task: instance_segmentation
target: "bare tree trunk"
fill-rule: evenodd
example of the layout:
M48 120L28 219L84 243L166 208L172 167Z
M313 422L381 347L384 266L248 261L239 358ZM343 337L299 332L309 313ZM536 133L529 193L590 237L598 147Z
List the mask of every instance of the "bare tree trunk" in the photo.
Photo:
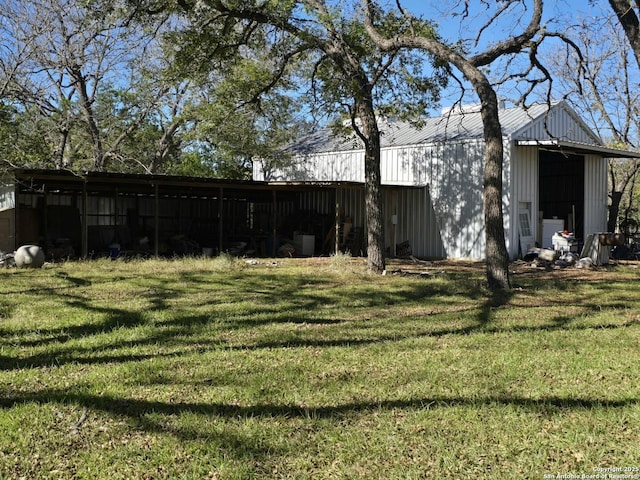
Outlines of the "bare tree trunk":
M640 168L640 162L636 160L631 161L627 160L626 162L615 164L613 160L609 162L609 173L610 203L608 210L607 231L615 233L618 223L623 196L628 192L631 197L635 189L635 180Z
M631 181L631 184L629 189L631 193L628 197L628 201L625 210L624 217L621 223L624 225L623 233L627 236L631 235L630 228L630 218L632 213L634 209L634 197L633 192L635 192L635 188L637 177L637 175L634 175Z
M367 262L368 268L376 273L380 273L385 270L384 245L384 223L382 217L381 178L380 165L381 161L380 144L380 134L372 104L365 102L358 109L358 117L362 122L362 132L364 137L365 147L365 203L367 222Z
M92 101L88 93L86 79L78 67L71 70L79 86L78 91L80 95L82 107L85 119L92 142L93 158L94 169L98 171L104 171L106 167L102 139L93 110Z
M69 134L69 130L65 128L59 131L59 136L58 143L54 151L54 164L56 169L62 169L65 165L65 151L68 140Z
M503 167L503 150L502 133L498 113L498 104L495 92L487 82L481 82L482 84L475 86L482 103L482 116L484 129L485 147L485 162L483 194L486 250L486 270L488 287L492 290L511 288L509 276L509 257L505 242L505 235L502 204L502 197L503 183L502 179Z
M609 0L609 3L612 9L616 14L620 23L623 28L631 46L639 66L640 66L640 21L633 6L629 0ZM636 8L638 8L637 2L633 2L636 4Z
M503 155L502 134L498 114L498 104L496 94L486 76L480 69L491 64L500 57L517 53L523 50L541 30L541 23L543 8L543 0L533 0L533 6L530 22L520 35L513 35L492 45L489 49L474 56L466 56L437 39L410 31L408 35L402 35L391 38L387 38L380 33L373 24L376 9L373 0L361 0L365 6L365 29L377 46L386 51L403 48L422 49L458 68L472 84L482 104L482 114L485 145L485 163L483 196L484 208L487 272L487 285L493 290L506 289L510 288L508 265L509 259L505 241L502 206L502 169Z
M182 119L177 118L169 125L163 129L162 137L159 139L156 150L153 155L152 164L146 169L151 173L157 173L162 165L164 164L169 154L176 132L182 123Z
M615 232L616 230L617 222L620 211L620 206L623 194L623 192L615 190L615 185L610 195L611 202L609 206L608 211L607 232Z

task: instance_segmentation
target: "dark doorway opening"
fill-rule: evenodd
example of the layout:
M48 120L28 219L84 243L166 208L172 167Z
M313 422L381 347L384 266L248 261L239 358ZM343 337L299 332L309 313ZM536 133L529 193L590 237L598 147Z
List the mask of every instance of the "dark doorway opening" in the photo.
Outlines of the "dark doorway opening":
M542 218L556 218L564 220L566 229L573 231L578 238L583 238L584 220L584 183L585 167L584 156L578 155L570 155L559 152L553 152L541 150L539 154L539 209L542 213Z

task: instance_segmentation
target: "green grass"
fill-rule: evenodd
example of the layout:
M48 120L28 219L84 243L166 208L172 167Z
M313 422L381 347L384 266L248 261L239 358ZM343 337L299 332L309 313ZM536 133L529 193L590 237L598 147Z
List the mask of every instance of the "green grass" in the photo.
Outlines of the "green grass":
M435 265L421 269L427 274L373 276L365 271L362 259L261 260L253 266L242 260L225 258L166 261L62 263L35 270L0 269L0 479L261 478L399 478L476 478L519 479L561 474L593 475L595 468L640 467L640 271L628 265L587 273L583 279L560 272L514 275L515 291L492 299L483 288L483 270Z

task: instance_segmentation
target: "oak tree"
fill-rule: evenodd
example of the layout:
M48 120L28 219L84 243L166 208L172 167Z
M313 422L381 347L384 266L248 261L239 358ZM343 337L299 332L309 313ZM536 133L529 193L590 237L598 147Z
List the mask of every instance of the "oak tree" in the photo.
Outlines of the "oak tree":
M528 48L530 57L535 62L535 48L537 44L533 40L544 31L541 23L543 9L542 0L534 0L528 23L521 32L514 33L501 40L493 40L488 47L474 52L465 50L469 45L451 44L438 39L423 36L413 28L416 18L401 7L401 2L397 2L397 16L405 20L403 28L394 34L389 35L380 30L377 25L380 7L372 0L363 0L366 6L366 21L367 31L381 49L396 51L403 48L424 50L446 62L459 71L472 86L481 103L481 112L485 140L483 189L486 254L486 271L488 287L493 290L509 289L511 287L509 273L509 256L506 248L502 201L503 203L503 155L502 132L498 114L499 110L498 98L492 81L483 69L504 57L512 56ZM496 5L496 12L488 16L487 22L479 27L478 36L491 27L502 15L511 14L508 9L522 2L513 0ZM467 1L455 3L462 8L458 15L462 17L468 15L471 2ZM490 3L485 3L486 8L490 9Z
M228 59L231 51L245 56L259 48L268 49L271 59L266 64L273 74L257 90L267 91L295 70L298 78L320 94L312 97L321 99L321 108L339 108L347 112L352 127L364 147L365 155L365 194L367 233L367 259L370 270L381 272L385 269L384 238L382 215L380 161L380 131L376 115L388 105L406 105L424 109L424 100L437 98L440 89L446 81L446 77L438 73L423 75L420 71L412 69L409 54L393 50L382 52L369 39L360 20L359 10L348 2L331 2L323 0L311 0L237 3L224 0L205 0L194 5L182 3L181 7L189 16L193 28L183 30L187 38L199 38L189 42L205 65L214 66L220 57ZM403 75L414 78L409 84L423 93L423 101L412 103L400 101L389 88L394 84L392 75ZM426 23L420 27L425 36L435 35L434 27ZM388 23L383 22L384 28L395 29L395 19L390 18ZM149 5L149 10L163 10L157 4ZM301 65L309 72L308 78L301 74ZM204 35L211 41L203 42Z

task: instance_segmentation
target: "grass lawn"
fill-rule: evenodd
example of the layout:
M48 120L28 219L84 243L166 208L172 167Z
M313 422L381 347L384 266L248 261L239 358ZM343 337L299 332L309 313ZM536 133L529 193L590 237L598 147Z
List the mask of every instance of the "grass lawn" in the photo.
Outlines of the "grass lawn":
M173 261L111 262L106 260L55 264L36 270L0 269L0 479L163 479L333 478L400 479L515 479L597 474L612 479L612 469L640 478L640 271L628 264L590 271L570 269L546 272L515 265L512 293L492 299L483 288L484 270L476 265L435 263L430 265L391 263L385 277L368 274L361 259L282 260L186 259Z

